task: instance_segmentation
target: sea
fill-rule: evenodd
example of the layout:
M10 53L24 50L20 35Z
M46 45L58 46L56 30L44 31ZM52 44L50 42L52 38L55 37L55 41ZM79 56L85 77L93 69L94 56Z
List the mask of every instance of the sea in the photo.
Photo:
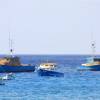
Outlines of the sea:
M36 68L35 72L30 72L14 73L14 79L4 81L5 85L0 85L0 100L100 100L100 72L98 71L79 71L78 69L81 65L81 64L86 62L87 58L91 56L88 55L16 55L20 57L22 63L27 64L27 63L32 64L36 66ZM56 71L64 73L64 77L53 77L43 76L39 76L37 72L37 67L42 63L48 62L46 61L56 63L57 65ZM5 73L0 73L1 76L7 74ZM1 58L2 56L2 55L0 56Z

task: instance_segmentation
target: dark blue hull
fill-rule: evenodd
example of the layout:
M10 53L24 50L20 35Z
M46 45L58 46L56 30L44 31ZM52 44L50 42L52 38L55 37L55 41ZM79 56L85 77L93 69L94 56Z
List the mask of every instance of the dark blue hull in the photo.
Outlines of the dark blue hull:
M40 76L51 76L60 77L64 77L64 73L63 73L52 71L40 69L39 68L38 73Z
M100 65L95 65L91 66L82 66L78 69L80 70L84 70L83 71L85 70L94 71L100 71Z
M25 66L13 66L1 65L0 68L0 73L9 72L28 72L35 71L35 66L27 66L29 65Z

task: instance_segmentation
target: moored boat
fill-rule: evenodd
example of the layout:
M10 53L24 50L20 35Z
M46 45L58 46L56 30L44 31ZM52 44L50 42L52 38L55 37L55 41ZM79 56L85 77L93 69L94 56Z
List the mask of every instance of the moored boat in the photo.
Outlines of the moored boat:
M0 73L4 72L2 73L7 72L26 72L35 71L35 66L34 65L26 64L21 64L20 59L21 58L14 56L16 57L10 56L12 57L8 57L2 58L0 60Z
M64 73L58 72L54 70L56 66L56 64L54 63L44 63L40 64L40 65L38 69L38 74L41 76L49 76L62 77L64 76Z
M30 64L22 64L19 57L13 55L14 51L13 47L12 46L12 39L10 39L10 32L9 35L9 49L10 53L9 51L10 55L9 56L2 58L0 58L0 73L4 72L2 73L7 72L29 72L32 71L30 72L35 71L35 66Z
M92 57L88 59L87 63L81 65L80 69L78 70L85 70L96 71L100 71L100 58L97 58L95 55L95 41L92 41L91 45L92 51Z
M85 70L96 71L100 71L100 58L95 58L97 57L93 58L90 60L88 60L90 61L84 64L83 63L80 69L81 70Z

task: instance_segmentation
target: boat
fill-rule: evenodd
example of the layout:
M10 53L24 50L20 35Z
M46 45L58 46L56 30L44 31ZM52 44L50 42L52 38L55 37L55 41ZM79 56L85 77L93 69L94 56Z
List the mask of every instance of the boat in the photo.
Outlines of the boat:
M56 66L56 64L54 63L44 63L40 64L41 65L37 68L39 69L37 70L39 75L42 76L51 76L60 77L64 77L64 73L58 72L54 70Z
M5 57L0 59L0 73L13 72L30 72L35 71L35 66L30 64L22 64L19 57L15 56L10 56L12 57Z
M83 70L96 71L100 71L100 58L95 56L95 41L92 41L91 48L92 46L92 56L89 58L88 58L86 63L82 64L79 70Z
M100 71L100 58L94 57L96 58L91 58L87 63L83 64L82 65L80 69L80 70L84 70L95 71Z
M14 77L13 73L9 73L4 76L2 76L2 80L10 80L14 79Z
M30 64L22 64L19 57L18 56L14 56L13 51L14 53L14 49L12 47L12 40L10 38L10 33L9 35L9 49L10 53L9 51L10 54L8 56L1 58L0 59L0 73L4 73L9 72L7 73L12 72L31 72L35 71L35 66Z

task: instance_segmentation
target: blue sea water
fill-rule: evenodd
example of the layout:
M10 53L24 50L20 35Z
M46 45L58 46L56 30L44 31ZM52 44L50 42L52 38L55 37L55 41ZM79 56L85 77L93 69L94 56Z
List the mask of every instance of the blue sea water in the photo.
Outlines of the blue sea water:
M0 100L100 100L100 72L90 71L77 71L77 69L82 63L86 62L86 58L90 57L89 56L75 55L20 55L22 63L30 63L35 65L38 67L40 63L45 62L48 60L50 62L54 62L58 64L58 66L57 71L62 72L66 75L63 77L57 78L59 77L44 77L38 76L37 71L33 72L18 73L14 74L15 78L16 79L5 81L5 85L1 85L0 88ZM2 75L1 73L0 75Z

